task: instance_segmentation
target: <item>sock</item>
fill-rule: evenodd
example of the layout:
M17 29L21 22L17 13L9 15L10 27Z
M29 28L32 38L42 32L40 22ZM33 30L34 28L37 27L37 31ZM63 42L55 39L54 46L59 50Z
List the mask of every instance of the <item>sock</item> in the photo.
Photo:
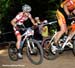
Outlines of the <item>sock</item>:
M21 49L17 49L17 52L20 53L22 52Z

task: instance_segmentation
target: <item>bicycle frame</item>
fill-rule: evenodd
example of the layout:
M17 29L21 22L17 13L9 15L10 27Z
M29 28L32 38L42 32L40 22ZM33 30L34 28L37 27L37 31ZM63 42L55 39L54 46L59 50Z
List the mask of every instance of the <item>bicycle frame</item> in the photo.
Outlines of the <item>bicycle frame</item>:
M26 41L31 52L30 42L29 41L29 37L34 35L34 30L29 27L30 28L26 28L28 29L22 34L22 37L24 37L21 42L20 44L22 48L23 46L23 45L26 39ZM34 44L32 42L33 46L34 48Z
M49 42L50 44L52 42L55 37L57 33L55 30L55 33Z
M67 37L65 41L65 43L64 41L62 46L61 44L61 40L63 40L63 39L62 37L59 41L59 45L61 45L61 50L64 50L65 45L66 46L70 46L68 47L73 48L73 44L68 40L72 39L73 37L75 34L72 36L72 38L70 38L70 36ZM55 33L49 42L51 44L55 43L54 42L52 43L53 40L57 33L56 31ZM74 22L73 20L72 24Z
M63 43L63 45L61 45L61 50L64 50L64 48L65 46L71 46L71 47L73 46L71 42L68 42L69 38L68 39L66 39L66 41ZM53 45L54 42L53 40L54 40L55 37L57 33L56 31L52 38L51 38L51 40L49 41L50 44ZM61 39L59 40L59 45L61 44L60 42L61 42L61 40L63 40L63 39ZM53 42L52 42L53 41Z
M73 47L73 45L70 41L68 41L72 39L75 34L75 30L74 33L72 36L72 37L70 37L71 35L70 33L67 38L62 47L63 50L66 45L69 46L70 45L72 49ZM71 23L71 27L73 23L74 25L75 21L72 21ZM74 16L74 18L75 18L75 17Z

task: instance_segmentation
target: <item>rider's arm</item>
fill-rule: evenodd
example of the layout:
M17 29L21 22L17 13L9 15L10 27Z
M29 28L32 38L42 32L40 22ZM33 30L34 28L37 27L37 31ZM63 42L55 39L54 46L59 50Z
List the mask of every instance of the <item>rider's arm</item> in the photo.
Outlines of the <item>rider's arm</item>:
M33 24L33 25L37 25L37 23L35 23L35 21L32 17L30 13L29 16L28 16L31 21Z
M17 14L15 18L11 20L11 24L14 26L16 26L16 22L21 19L22 15L22 12L21 12Z
M68 0L66 0L61 3L61 7L63 7L65 3L66 5L66 3L70 1Z
M16 19L15 18L11 20L12 27L13 25L15 28L16 24Z
M75 8L72 12L75 16Z
M65 12L69 17L70 13L68 9L68 7L69 3L68 2L64 4L64 10Z

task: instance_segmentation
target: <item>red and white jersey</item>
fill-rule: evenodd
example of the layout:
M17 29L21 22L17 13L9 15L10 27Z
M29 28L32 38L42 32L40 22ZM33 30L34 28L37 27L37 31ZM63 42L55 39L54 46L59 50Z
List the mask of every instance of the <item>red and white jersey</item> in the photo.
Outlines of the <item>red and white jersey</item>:
M22 13L24 12L21 12L15 17L17 21L18 24L18 22L23 23L25 21L26 21L31 14L29 14L29 16L26 16Z
M69 3L68 10L70 10L71 11L75 9L75 1L69 0L68 3Z

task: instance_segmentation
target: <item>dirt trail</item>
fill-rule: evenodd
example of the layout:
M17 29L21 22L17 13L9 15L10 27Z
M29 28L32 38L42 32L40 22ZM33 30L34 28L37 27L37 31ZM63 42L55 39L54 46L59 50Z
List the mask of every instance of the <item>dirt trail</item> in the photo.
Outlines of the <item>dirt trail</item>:
M75 68L75 58L72 53L72 51L66 51L62 53L64 54L62 54L55 60L48 60L44 59L43 63L39 65L35 65L30 62L27 57L25 53L23 56L23 59L21 60L15 61L11 61L8 56L8 50L6 49L2 50L4 49L0 50L0 68Z

